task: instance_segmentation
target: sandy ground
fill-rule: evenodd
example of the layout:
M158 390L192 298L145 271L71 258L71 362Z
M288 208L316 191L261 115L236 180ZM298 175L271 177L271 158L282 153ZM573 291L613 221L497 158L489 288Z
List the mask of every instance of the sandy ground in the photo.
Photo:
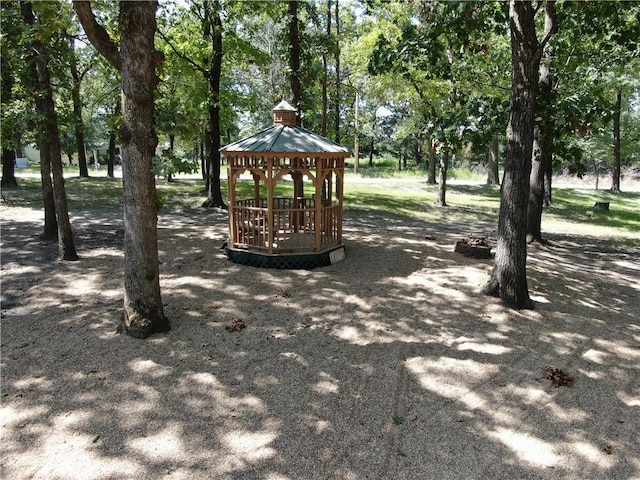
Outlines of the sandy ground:
M122 301L122 223L120 211L72 211L80 262L56 262L56 246L36 240L41 228L41 213L2 205L2 402L0 410L1 479L291 479L640 479L640 248L614 247L592 238L549 230L550 246L530 248L528 276L536 310L516 312L478 293L493 263L453 254L454 241L471 233L492 236L495 225L429 224L350 210L345 220L346 261L313 271L256 269L230 263L219 249L226 234L226 213L197 210L163 210L158 217L162 294L173 331L143 341L114 333ZM556 387L543 373L552 366L572 377L572 385ZM248 327L233 333L224 328L240 318Z

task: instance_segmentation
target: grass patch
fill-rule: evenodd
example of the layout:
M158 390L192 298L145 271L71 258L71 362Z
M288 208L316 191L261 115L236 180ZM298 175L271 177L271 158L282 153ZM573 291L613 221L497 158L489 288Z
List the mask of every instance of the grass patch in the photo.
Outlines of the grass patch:
M438 208L434 206L438 185L427 185L425 178L391 178L383 181L351 178L347 176L344 187L345 209L356 211L374 211L400 221L404 219L436 223L457 224L471 228L478 222L497 223L501 190L497 186L449 184L446 197L448 208ZM585 190L565 188L554 188L554 203L543 211L543 231L560 231L571 234L608 239L616 243L637 243L640 239L640 193L618 193L605 190ZM122 179L102 177L67 177L66 186L70 212L81 210L122 208ZM166 209L199 208L206 197L203 181L198 179L179 179L170 183L164 180L157 180L157 197ZM20 177L18 188L5 188L2 193L8 207L14 206L38 209L42 208L40 178ZM252 198L254 185L252 180L242 180L237 183L238 198ZM282 181L276 191L276 196L291 196L293 192L293 181ZM598 212L591 210L595 202L610 202L610 212ZM227 181L222 181L223 198L226 198ZM310 194L312 187L306 182L305 191ZM263 185L262 194L266 196Z
M444 222L448 223L476 221L497 221L500 198L499 187L493 187L481 185L448 185L446 199L448 207L444 208L438 208L434 206L438 189L438 185L428 185L424 180L389 180L388 182L370 183L346 183L345 190L345 208L350 209L378 211L395 216L400 215L414 219L429 222Z
M553 204L545 210L546 214L558 220L574 223L585 223L591 225L626 229L630 231L640 232L640 193L616 192L604 190L583 190L563 188L555 188L553 192ZM610 211L593 211L593 207L596 202L610 202Z

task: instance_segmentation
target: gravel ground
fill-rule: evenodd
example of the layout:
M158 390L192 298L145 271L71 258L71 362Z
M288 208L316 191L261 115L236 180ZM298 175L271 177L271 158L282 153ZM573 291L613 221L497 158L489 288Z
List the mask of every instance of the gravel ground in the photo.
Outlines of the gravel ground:
M494 225L429 224L354 210L345 214L346 261L316 270L262 270L230 263L219 249L227 229L226 213L197 210L160 212L159 225L162 294L173 331L142 341L114 333L122 302L122 221L119 211L72 212L80 262L56 262L56 246L38 241L43 214L2 204L2 404L0 410L1 478L6 479L428 479L640 479L640 267L638 246L618 247L568 233L548 231L551 245L529 249L529 286L536 310L515 312L478 293L493 263L452 253L455 241L473 232L493 236ZM226 329L236 319L248 326L234 333Z

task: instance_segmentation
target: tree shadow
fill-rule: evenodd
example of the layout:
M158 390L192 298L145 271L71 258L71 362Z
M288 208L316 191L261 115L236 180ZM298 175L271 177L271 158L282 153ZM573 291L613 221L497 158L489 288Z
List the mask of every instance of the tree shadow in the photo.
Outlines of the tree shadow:
M179 211L165 210L158 217L163 300L173 331L142 341L114 333L122 303L120 221L115 213L87 212L74 217L79 242L87 248L80 263L55 262L32 269L3 271L3 288L13 296L13 307L3 311L2 368L2 470L6 478L134 478L301 479L330 478L499 478L630 478L639 471L640 449L637 442L640 335L637 319L638 277L637 250L607 250L558 234L551 245L530 250L529 279L536 310L516 313L477 293L493 263L489 260L472 260L452 252L455 240L468 225L433 223L371 211L346 211L345 226L346 259L338 264L315 270L264 270L230 263L219 248L226 236L227 213L199 210ZM3 224L3 261L30 265L36 247L18 247L35 227L25 222L9 222L8 238ZM575 378L573 387L554 388L542 375L548 364L565 369ZM235 333L225 329L235 319L245 320L247 328Z

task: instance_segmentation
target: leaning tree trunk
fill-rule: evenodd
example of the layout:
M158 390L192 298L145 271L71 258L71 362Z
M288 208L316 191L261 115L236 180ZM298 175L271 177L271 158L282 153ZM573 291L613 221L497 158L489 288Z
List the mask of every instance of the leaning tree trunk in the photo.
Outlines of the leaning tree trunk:
M535 28L535 11L531 2L510 0L510 24L512 55L512 85L509 120L506 134L507 140L498 227L498 233L494 266L490 279L483 289L484 294L499 296L504 305L515 308L532 308L533 304L529 296L526 273L527 244L526 239L526 222L533 141L536 91L538 82L539 52L540 45L537 39Z
M439 207L443 207L447 206L446 201L446 186L447 176L449 164L449 152L445 149L442 154L438 169L439 173L438 185L438 189L435 206Z
M68 210L62 162L62 154L59 136L57 116L53 96L46 49L41 40L37 36L32 40L31 49L36 80L38 100L35 105L39 115L39 128L43 139L43 143L47 143L53 186L53 195L57 225L59 259L73 261L78 259L74 244L73 235ZM30 2L23 2L21 6L21 12L26 24L33 26L35 22L35 18ZM45 175L43 170L43 181Z
M209 175L207 183L207 189L208 195L202 206L207 207L226 207L222 197L220 177L221 170L220 157L221 137L220 114L220 83L222 68L223 47L222 42L222 24L220 14L220 5L218 0L211 2L211 8L207 14L210 18L209 34L211 38L213 54L211 66L207 76L209 84L209 90L210 96L208 114L209 121L208 150L208 169Z
M620 89L616 93L616 100L613 119L613 157L612 180L611 190L618 192L620 191L621 168L621 143L620 128L621 106L622 95Z

